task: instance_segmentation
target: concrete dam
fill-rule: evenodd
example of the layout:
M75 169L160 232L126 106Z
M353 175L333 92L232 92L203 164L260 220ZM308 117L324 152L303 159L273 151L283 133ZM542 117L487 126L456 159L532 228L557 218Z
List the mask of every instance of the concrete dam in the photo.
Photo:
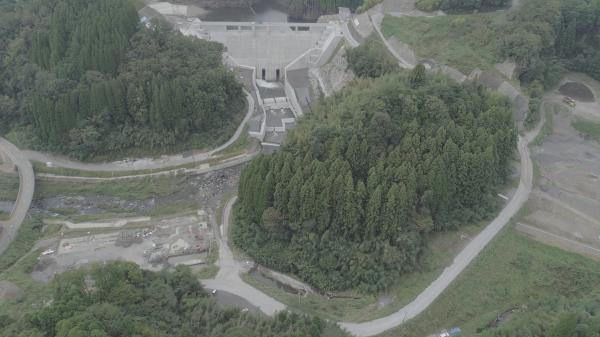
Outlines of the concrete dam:
M348 29L351 15L349 10L341 8L339 14L327 17L328 22L310 23L270 22L204 21L191 14L188 6L171 4L162 2L149 5L141 11L142 17L158 13L184 35L221 43L225 46L224 61L232 70L236 70L239 80L246 83L247 90L251 92L257 103L257 110L248 123L249 134L261 141L264 149L275 148L281 144L288 129L295 126L295 119L311 109L311 103L323 93L327 94L318 70L330 60L334 54L338 52L340 44L345 40L347 45L354 46L359 45Z
M208 22L195 19L191 22L187 21L180 23L179 30L185 35L190 35L207 40L219 42L226 46L228 55L239 65L255 68L257 78L268 81L276 81L283 80L285 76L284 72L286 66L305 54L308 59L307 65L316 65L319 58L326 48L334 43L333 49L341 39L334 39L340 34L335 23L265 23L243 22Z

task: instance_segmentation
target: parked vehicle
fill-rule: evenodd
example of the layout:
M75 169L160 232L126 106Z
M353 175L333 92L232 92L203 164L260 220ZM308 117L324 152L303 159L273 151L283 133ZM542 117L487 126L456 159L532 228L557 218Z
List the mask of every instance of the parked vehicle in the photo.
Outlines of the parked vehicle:
M44 256L50 255L55 253L55 250L53 249L48 249L44 251L43 251L41 255Z
M568 105L572 107L574 107L576 106L576 102L570 97L566 96L563 98L563 102Z
M458 327L454 327L449 330L445 330L447 329L442 330L439 336L440 337L452 337L459 336L461 332L461 329Z

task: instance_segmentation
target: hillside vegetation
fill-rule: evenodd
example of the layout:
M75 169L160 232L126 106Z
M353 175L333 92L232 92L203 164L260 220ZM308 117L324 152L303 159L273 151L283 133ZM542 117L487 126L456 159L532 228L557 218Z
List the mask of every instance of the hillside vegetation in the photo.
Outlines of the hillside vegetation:
M411 73L388 75L376 80L362 80L325 102L312 114L304 118L296 129L289 134L285 144L277 154L257 158L242 173L239 191L239 204L233 236L234 242L262 264L286 272L291 272L323 290L337 290L357 287L364 291L378 291L398 282L398 276L420 268L420 256L429 232L453 229L466 222L475 222L492 214L496 208L495 188L505 181L516 142L516 136L510 107L502 97L493 96L481 87L471 83L459 85L446 78L427 76L421 66Z
M431 11L441 9L441 10L453 12L454 11L481 10L492 10L505 7L511 4L512 0L416 0L416 8L426 11Z
M157 22L141 25L132 2L125 0L30 0L13 4L8 0L4 0L7 14L0 16L0 24L7 30L0 45L0 54L3 60L0 70L0 132L7 132L11 127L24 126L21 130L32 129L32 143L40 148L67 153L82 159L103 155L116 156L136 151L147 152L175 149L187 144L208 145L221 133L228 132L243 109L244 103L241 87L230 72L221 63L222 45L184 36Z
M376 35L372 35L367 39L360 46L350 49L345 52L345 56L348 62L348 68L356 75L360 77L367 77L376 78L388 73L392 72L398 69L398 63L394 56L393 57Z
M600 335L600 265L594 260L534 241L521 235L513 229L507 229L499 235L426 311L404 325L384 333L379 337L423 337L453 326L459 326L462 331L461 336L474 337L594 337Z
M523 0L517 9L510 11L470 15L448 16L425 18L404 17L398 18L386 17L382 27L386 36L392 35L414 47L419 57L430 57L457 67L467 74L476 67L487 69L509 57L519 65L517 75L522 83L528 85L536 82L548 89L556 85L565 69L587 73L596 79L600 78L600 2L592 0Z
M159 337L175 336L182 337L203 336L226 337L316 337L325 335L325 323L318 319L282 312L273 319L262 318L234 309L220 307L205 291L187 267L178 267L172 272L156 272L142 271L135 263L119 262L109 262L93 267L89 270L79 269L56 276L51 285L51 300L45 305L27 309L20 317L2 316L0 320L0 336L7 337ZM336 336L344 335L338 328Z
M321 15L334 14L338 14L338 7L347 7L354 10L363 4L363 0L275 0L285 6L291 18L306 20L317 20Z

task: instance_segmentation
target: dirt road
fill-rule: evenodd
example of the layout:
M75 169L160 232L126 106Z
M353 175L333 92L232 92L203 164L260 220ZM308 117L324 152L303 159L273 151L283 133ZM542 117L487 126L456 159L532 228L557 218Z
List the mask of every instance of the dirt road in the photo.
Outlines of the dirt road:
M31 163L19 149L11 143L0 137L0 152L4 152L9 159L15 164L18 170L20 182L18 196L10 216L9 220L0 223L2 227L2 233L0 233L0 255L6 250L16 235L30 207L33 196L35 184L35 177Z
M156 169L161 169L206 160L212 158L217 153L234 143L241 135L244 130L244 127L254 111L254 101L249 92L245 91L248 107L246 115L234 134L228 141L218 147L207 152L198 153L190 152L175 155L165 156L158 158L141 158L103 163L85 163L71 160L67 158L37 151L25 150L23 151L30 160L46 163L51 162L54 167L59 167L87 171L111 172Z

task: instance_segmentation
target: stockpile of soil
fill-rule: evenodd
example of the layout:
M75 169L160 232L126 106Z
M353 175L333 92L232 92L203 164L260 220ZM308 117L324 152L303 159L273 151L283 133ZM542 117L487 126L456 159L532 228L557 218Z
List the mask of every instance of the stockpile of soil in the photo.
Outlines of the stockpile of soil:
M567 82L560 87L559 90L560 93L566 96L568 96L576 100L583 102L594 102L595 98L593 93L590 88L583 84L578 82Z

